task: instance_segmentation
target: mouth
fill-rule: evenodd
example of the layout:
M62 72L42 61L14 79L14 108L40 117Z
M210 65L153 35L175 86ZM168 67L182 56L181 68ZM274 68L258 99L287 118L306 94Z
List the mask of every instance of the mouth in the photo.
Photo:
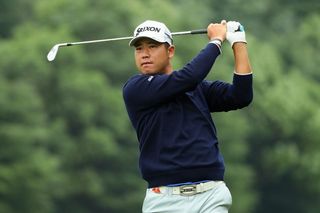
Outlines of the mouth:
M141 62L141 67L143 67L147 66L152 65L152 62L143 62L142 64Z

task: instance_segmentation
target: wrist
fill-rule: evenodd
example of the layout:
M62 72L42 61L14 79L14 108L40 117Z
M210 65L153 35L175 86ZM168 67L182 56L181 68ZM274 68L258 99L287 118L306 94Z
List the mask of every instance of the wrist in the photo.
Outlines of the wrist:
M224 40L220 37L212 37L211 39L210 37L210 42L216 40L220 41L221 45L222 44Z
M247 48L247 42L245 41L237 41L232 44L232 49L237 51L241 51L243 49Z
M209 43L213 43L219 45L221 48L222 44L222 40L219 38L214 38L210 40Z

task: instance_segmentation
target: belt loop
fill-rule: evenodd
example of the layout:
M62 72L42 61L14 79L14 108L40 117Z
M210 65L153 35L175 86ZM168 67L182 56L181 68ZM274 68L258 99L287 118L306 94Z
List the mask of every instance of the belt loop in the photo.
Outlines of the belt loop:
M201 182L200 185L200 193L204 192L204 183Z

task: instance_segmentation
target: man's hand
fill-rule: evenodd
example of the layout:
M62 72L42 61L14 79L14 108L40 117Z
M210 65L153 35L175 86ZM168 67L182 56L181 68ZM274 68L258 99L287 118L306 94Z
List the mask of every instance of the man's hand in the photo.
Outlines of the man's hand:
M243 43L247 43L245 36L245 33L244 28L239 22L233 21L228 21L226 25L227 25L227 30L226 37L232 48L234 44L239 42Z
M227 24L225 20L222 20L220 24L218 23L212 23L208 25L207 29L207 33L209 40L213 40L217 39L221 41L221 44L226 38L227 28Z

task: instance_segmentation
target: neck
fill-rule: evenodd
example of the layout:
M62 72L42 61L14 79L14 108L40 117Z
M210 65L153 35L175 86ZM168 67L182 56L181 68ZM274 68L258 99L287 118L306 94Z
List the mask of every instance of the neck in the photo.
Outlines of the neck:
M173 72L173 68L170 62L168 65L164 70L163 74L169 75L170 74Z

